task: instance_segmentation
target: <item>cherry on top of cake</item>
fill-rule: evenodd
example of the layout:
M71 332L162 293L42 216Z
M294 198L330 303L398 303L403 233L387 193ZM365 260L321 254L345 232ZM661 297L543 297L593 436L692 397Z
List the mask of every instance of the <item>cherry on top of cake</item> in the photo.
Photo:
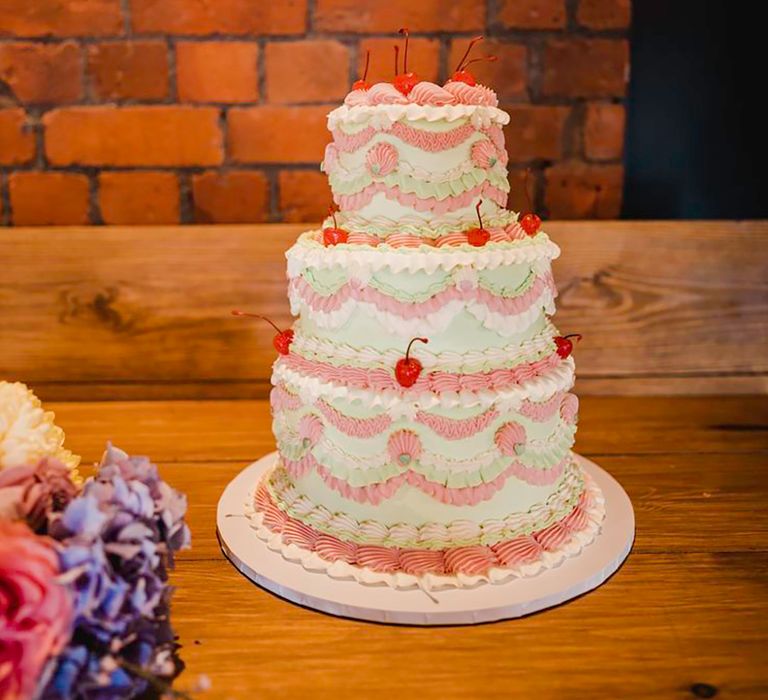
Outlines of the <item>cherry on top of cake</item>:
M370 60L370 50L366 54L365 71L362 78L356 81L344 100L344 104L349 107L385 105L403 105L414 104L424 106L467 105L497 107L498 103L497 94L491 89L478 83L468 67L473 63L484 61L494 61L498 58L492 55L469 59L470 54L474 46L483 40L482 36L474 37L453 74L443 86L427 81L422 81L416 73L408 70L408 54L409 32L407 28L402 28L398 31L405 36L405 46L401 71L399 58L400 50L399 46L395 45L395 74L392 82L382 82L371 85L366 81Z

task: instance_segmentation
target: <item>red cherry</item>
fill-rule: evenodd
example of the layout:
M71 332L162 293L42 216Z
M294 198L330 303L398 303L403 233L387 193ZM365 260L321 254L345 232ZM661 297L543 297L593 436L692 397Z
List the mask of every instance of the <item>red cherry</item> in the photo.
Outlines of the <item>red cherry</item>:
M348 232L338 226L335 214L335 210L333 207L329 207L329 214L333 220L333 227L327 227L323 229L323 242L326 247L342 243L346 243L348 239Z
M393 83L397 90L407 96L421 79L414 73L408 71L408 63L409 31L407 27L402 27L398 33L405 35L405 42L403 68L403 73L399 72L399 47L395 45L395 77Z
M294 333L293 329L282 330L271 320L267 317L262 315L250 313L238 310L233 310L231 315L242 317L249 317L256 318L267 321L277 332L273 339L273 345L278 352L283 355L289 354L290 346L294 339Z
M541 225L541 220L538 215L529 212L521 216L519 222L520 225L528 236L535 236Z
M323 228L323 242L326 247L346 243L348 239L348 234L345 230L335 227Z
M490 240L490 233L486 229L480 228L475 228L468 231L467 235L469 244L476 247L482 247Z
M490 239L490 232L484 228L480 211L483 199L480 199L475 207L478 220L480 224L478 228L473 228L467 232L468 243L473 246L480 247L484 246Z
M472 74L467 70L457 70L451 75L450 81L455 82L461 82L465 83L470 86L476 86L476 80Z
M556 351L560 358L566 359L573 353L573 342L570 338L575 338L577 342L582 339L582 334L569 334L571 335L553 337L556 347Z
M397 75L394 79L394 85L398 91L407 96L420 81L420 78L414 73L410 72Z
M294 333L293 329L287 329L276 334L273 339L273 344L275 348L280 354L285 355L289 354L290 345L291 345L294 339Z
M416 337L411 340L408 345L405 356L397 361L395 369L395 376L398 383L402 386L407 388L413 386L417 381L423 369L421 362L415 358L409 356L410 350L414 342L418 341L426 344L429 342L427 338Z

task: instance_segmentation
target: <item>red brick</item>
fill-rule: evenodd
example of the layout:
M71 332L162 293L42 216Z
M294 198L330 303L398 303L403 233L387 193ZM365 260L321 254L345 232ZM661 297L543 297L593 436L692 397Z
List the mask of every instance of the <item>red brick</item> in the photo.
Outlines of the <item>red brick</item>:
M132 0L132 23L135 32L193 35L225 34L246 35L296 34L305 32L306 16L306 0L281 0L273 2L268 0L185 0Z
M248 171L235 171L224 173L210 171L194 176L193 180L194 220L199 223L240 223L261 222L267 220L269 205L269 192L268 181L263 173Z
M326 215L331 202L331 192L328 182L327 176L320 172L299 170L300 171L280 171L279 176L279 203L283 221L290 222L321 222Z
M569 107L550 106L516 105L504 108L510 115L510 124L504 129L507 148L511 162L525 162L536 159L544 159L555 160L561 157L564 125L570 111Z
M228 152L233 160L239 162L255 162L318 163L322 159L325 146L331 139L326 126L326 118L331 106L286 107L264 106L249 108L236 108L229 111Z
M496 91L501 100L519 98L526 95L527 75L527 51L525 46L513 43L487 40L477 47L471 56L478 57L490 54L498 57L497 61L492 63L484 62L473 64L470 69L477 81L488 86ZM448 61L448 69L449 75L453 72L461 59L467 47L469 39L458 39L451 42L451 48Z
M89 185L87 177L81 174L40 172L15 172L9 176L9 186L13 224L18 225L75 225L88 223L89 193Z
M24 42L0 44L0 80L6 83L20 102L29 103L64 103L78 100L82 94L81 67L80 49L76 43L70 41L57 44L41 44Z
M30 161L35 156L35 138L24 110L11 108L12 109L0 109L0 165L22 164Z
M624 167L620 165L592 165L572 161L557 164L546 171L546 205L552 218L574 219L615 218L620 216Z
M501 0L498 12L498 20L505 28L520 29L556 29L564 27L566 23L566 12L564 0Z
M179 166L212 165L220 163L223 157L222 137L218 122L219 110L214 108L167 106L143 107L105 107L77 107L54 110L44 115L46 155L54 165Z
M580 25L595 29L621 29L629 26L631 13L630 0L581 0L578 7L577 20Z
M593 160L608 160L621 158L623 151L625 116L625 110L623 105L603 103L591 103L587 107L584 135L584 147L586 157Z
M556 39L548 42L545 47L544 58L543 93L548 96L575 97L610 96L620 96L625 94L628 74L628 46L625 40L599 39Z
M266 49L266 89L268 101L274 103L293 103L327 101L343 98L349 88L349 53L347 48L338 41L326 40L309 40L305 41L270 43Z
M363 3L358 0L317 0L315 15L315 28L321 31L346 31L360 33L396 32L401 26L408 26L412 32L453 31L477 31L484 28L486 13L484 0L417 0L367 0Z
M99 100L157 100L165 98L168 94L168 71L167 48L164 41L151 41L117 42L96 44L88 47L88 72L94 97Z
M255 43L245 42L182 42L177 45L177 72L178 92L180 100L191 102L210 102L237 103L252 102L258 99L258 76L257 71L258 47Z
M99 177L100 207L103 221L107 224L171 224L179 222L179 186L177 176L173 173L163 172L140 171L136 172L102 172Z
M368 76L368 82L373 83L392 80L394 73L394 56L393 47L397 40L393 38L368 38L360 41L358 67L357 74L361 77L363 73L365 62L366 50L371 49L370 66ZM414 71L421 79L436 82L438 78L440 45L438 40L434 39L415 37L410 40L409 49L409 69Z
M122 33L123 27L119 0L0 0L0 35L8 35L24 37L55 36L96 36L117 35Z

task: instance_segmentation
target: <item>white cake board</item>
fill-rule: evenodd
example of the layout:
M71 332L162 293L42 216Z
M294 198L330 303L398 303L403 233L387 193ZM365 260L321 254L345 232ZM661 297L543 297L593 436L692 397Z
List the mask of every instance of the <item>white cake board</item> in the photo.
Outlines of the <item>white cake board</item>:
M634 514L631 502L620 484L597 465L577 455L576 459L598 484L605 496L606 512L601 534L577 556L567 559L558 566L530 578L514 578L503 584L482 584L472 589L445 589L432 592L433 599L420 589L399 590L383 585L365 585L352 580L333 579L323 573L306 571L299 563L287 561L258 538L244 514L244 505L261 476L276 463L277 453L271 453L246 468L227 485L219 501L217 512L217 528L222 550L237 569L263 588L294 603L337 616L383 623L417 625L458 625L488 622L524 616L562 603L597 587L616 571L628 555L634 539Z

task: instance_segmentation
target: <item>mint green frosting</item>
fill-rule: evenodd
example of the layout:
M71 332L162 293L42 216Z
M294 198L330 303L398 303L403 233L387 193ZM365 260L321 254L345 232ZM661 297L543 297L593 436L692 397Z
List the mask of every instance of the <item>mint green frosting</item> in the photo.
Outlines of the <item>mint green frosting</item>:
M335 293L348 282L348 274L342 267L331 267L329 268L306 268L302 273L303 278L317 292L324 295L329 295Z
M576 426L565 424L557 412L552 419L541 423L534 422L516 413L499 416L484 429L460 440L446 440L425 425L404 420L393 422L388 429L373 437L359 438L346 435L325 421L324 440L312 449L312 454L332 475L356 487L379 483L410 469L419 473L431 481L451 487L475 486L493 481L511 464L513 458L500 455L491 462L475 469L452 471L451 462L455 460L469 460L494 448L494 435L500 427L511 420L518 422L526 429L527 441L514 459L531 468L546 469L556 465L565 458L573 444ZM408 429L417 434L425 452L445 455L445 467L425 464L415 460L402 464L390 461L366 465L366 461L386 455L389 436L400 429ZM276 421L273 426L281 453L288 459L297 460L305 455L310 446L298 438L296 428L302 416L315 412L312 408L305 407L293 412L283 412L282 425ZM539 451L528 447L533 440L547 440L547 450ZM327 448L327 445L336 445L348 456L343 460L336 450ZM345 462L351 460L359 462L359 466L350 469ZM357 417L374 417L377 413L369 410L367 415ZM348 405L338 405L338 409L347 412Z
M509 192L509 183L505 175L494 170L475 168L455 179L442 182L432 182L418 178L396 171L382 178L375 178L366 173L349 180L343 179L337 175L332 175L328 178L335 194L344 195L351 195L359 192L375 182L380 182L389 187L398 187L402 192L415 194L421 198L433 197L439 200L452 196L459 195L487 181L503 191Z
M430 273L423 271L404 273L383 269L378 271L368 280L367 285L395 299L405 302L420 302L425 301L455 284L454 277L451 272L440 270ZM478 272L478 286L500 297L511 298L522 295L531 287L538 274L527 264L519 264L502 268ZM354 272L347 271L339 266L325 269L308 268L303 271L302 275L307 283L319 294L327 296L337 292L354 276Z
M403 284L405 276L385 270L377 272L368 282L368 286L376 289L386 295L405 302L421 302L429 299L453 285L453 279L452 274L444 271L430 275L424 272L412 273L412 278L406 278L407 282Z

